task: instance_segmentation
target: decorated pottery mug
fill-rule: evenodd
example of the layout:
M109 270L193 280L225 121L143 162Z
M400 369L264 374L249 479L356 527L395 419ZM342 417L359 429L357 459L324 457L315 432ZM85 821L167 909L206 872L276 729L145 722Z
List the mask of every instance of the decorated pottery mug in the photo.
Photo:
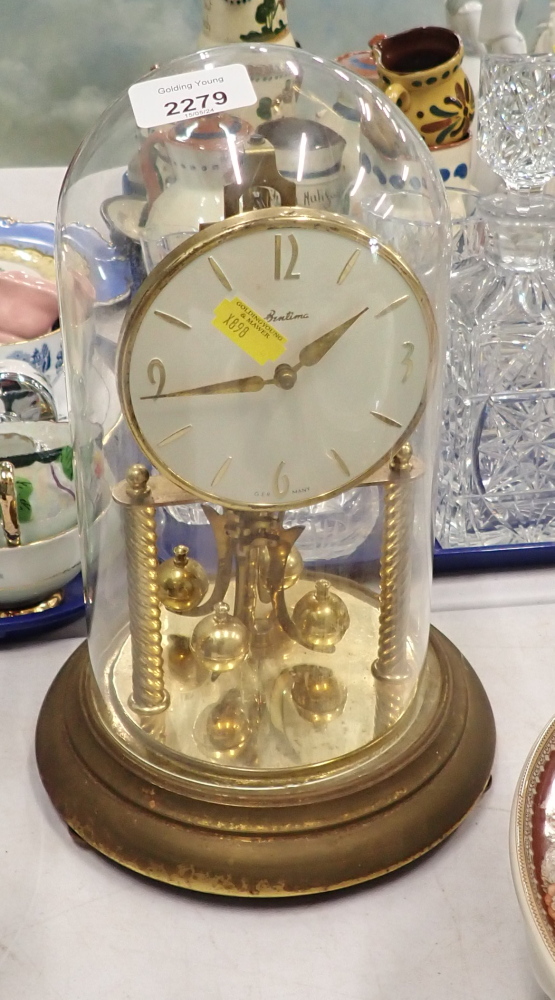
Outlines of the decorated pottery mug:
M369 43L376 62L380 88L402 109L429 146L448 145L467 137L474 114L474 97L469 81L461 67L464 51L460 37L450 29L433 26L413 29L393 36L375 36Z
M336 211L342 211L348 185L344 173L342 159L345 146L345 139L326 125L296 117L288 117L262 123L257 130L276 150L276 162L279 173L288 180L295 182L297 204L306 207Z

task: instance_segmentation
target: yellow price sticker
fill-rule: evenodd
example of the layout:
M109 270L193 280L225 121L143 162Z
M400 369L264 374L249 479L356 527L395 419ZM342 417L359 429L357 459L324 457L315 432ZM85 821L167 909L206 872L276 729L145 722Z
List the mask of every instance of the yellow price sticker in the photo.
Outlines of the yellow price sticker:
M286 348L287 338L280 333L267 321L238 297L231 300L225 299L221 301L214 311L213 325L248 354L252 358L261 365L278 359Z

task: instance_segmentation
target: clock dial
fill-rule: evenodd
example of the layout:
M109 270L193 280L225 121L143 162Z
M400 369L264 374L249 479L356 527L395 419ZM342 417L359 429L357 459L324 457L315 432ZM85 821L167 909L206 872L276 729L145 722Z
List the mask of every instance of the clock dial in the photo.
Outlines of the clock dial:
M295 208L254 211L211 226L175 250L156 267L135 298L123 332L118 361L119 388L125 414L143 451L161 473L200 496L232 506L292 507L315 502L357 483L387 459L410 433L422 411L435 348L435 326L429 302L416 278L391 251L360 226L332 214Z

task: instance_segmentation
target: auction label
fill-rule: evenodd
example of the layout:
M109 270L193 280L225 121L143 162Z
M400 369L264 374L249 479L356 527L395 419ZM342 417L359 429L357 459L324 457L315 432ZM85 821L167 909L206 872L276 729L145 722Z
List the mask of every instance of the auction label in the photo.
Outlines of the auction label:
M241 63L231 65L138 82L130 87L128 93L138 128L153 128L219 112L224 112L240 107L251 106L257 102L257 97L246 67Z
M213 325L243 350L259 364L263 365L270 360L275 361L285 350L287 343L287 338L282 335L267 321L239 298L235 297L231 300L225 299L220 302L214 311Z

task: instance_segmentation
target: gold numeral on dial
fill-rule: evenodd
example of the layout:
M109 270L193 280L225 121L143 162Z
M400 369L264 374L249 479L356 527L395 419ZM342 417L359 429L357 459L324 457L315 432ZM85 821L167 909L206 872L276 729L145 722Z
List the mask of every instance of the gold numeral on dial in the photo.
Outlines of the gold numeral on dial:
M149 382L156 387L155 398L159 397L163 391L166 380L166 374L163 362L157 358L152 358L148 365L147 374Z
M405 372L401 382L404 383L408 380L413 368L412 356L414 351L414 344L410 342L404 342L402 346L405 348L405 355L401 363L406 366Z
M402 424L395 419L375 410L370 410L371 415L390 426L401 428Z
M185 329L190 330L191 328L190 324L189 324L180 318L164 311L155 309L153 314L171 324Z
M300 278L300 273L293 271L297 261L299 250L296 238L292 234L288 237L291 248L290 260L284 275L284 280L291 280ZM275 280L281 280L282 262L282 239L281 235L275 235L274 252L274 276Z
M281 461L277 468L274 476L273 485L274 493L279 497L285 496L289 491L290 486L289 477L282 472L285 466L285 462Z
M353 252L353 253L349 258L342 270L337 280L337 284L342 284L348 276L355 264L362 250L358 249Z
M185 426L176 430L168 435L158 442L158 446L160 446L171 443L176 440L192 428L191 423Z
M232 461L232 456L228 456L225 460L221 466L216 473L211 483L212 487L216 486L219 481L224 477Z
M221 283L228 291L232 291L232 286L229 280L223 270L213 257L209 256L208 260L213 271L216 276Z
M341 456L336 450L332 448L328 453L328 455L331 459L335 461L341 470L345 475L350 476L351 474L349 468L344 460Z
M405 303L409 299L409 295L407 294L393 301L379 312L375 316L374 318L380 318L384 316L390 312L398 308Z

